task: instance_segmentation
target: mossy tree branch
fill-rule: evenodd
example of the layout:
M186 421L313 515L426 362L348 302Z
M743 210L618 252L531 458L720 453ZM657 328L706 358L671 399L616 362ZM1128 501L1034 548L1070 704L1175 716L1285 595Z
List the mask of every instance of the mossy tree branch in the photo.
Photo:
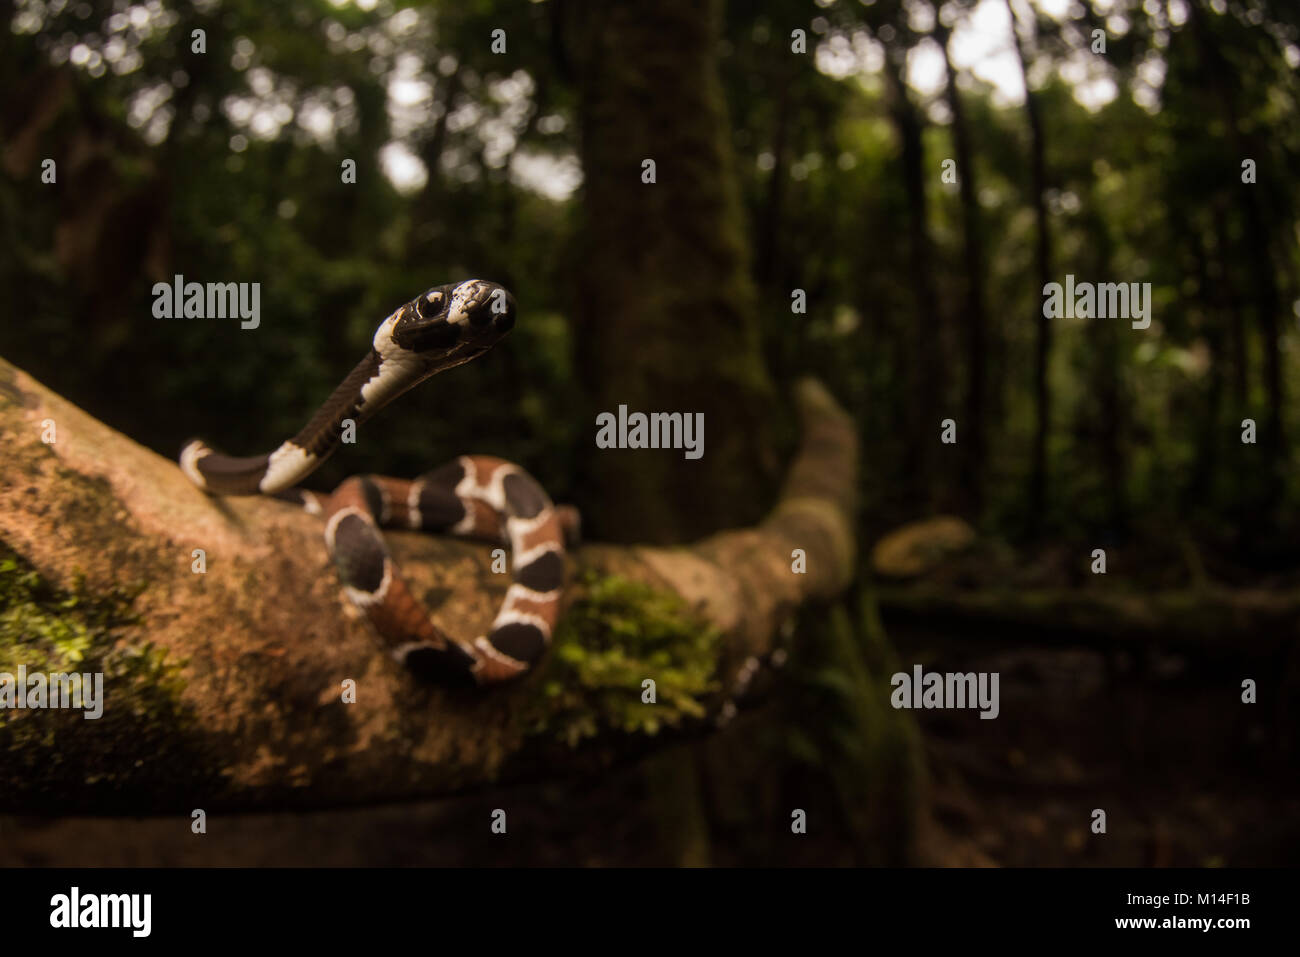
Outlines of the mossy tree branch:
M856 441L852 422L818 383L804 382L796 393L806 435L775 510L758 527L721 532L689 548L586 545L574 555L576 588L550 657L537 673L508 688L468 694L421 686L386 656L340 594L315 518L278 500L209 498L190 486L174 463L132 442L0 359L0 541L11 558L0 564L0 604L0 669L104 670L104 719L84 721L79 712L0 711L0 754L7 770L0 808L9 812L138 814L201 809L329 806L426 797L500 780L587 766L655 746L664 727L696 727L746 656L764 651L801 601L837 594L852 577ZM445 538L393 532L389 543L408 580L440 626L457 636L482 634L504 594L507 576L492 574L490 546ZM657 680L658 704L641 704L641 680ZM356 680L356 703L342 703L341 682ZM795 548L806 555L806 575L791 571ZM193 572L194 549L205 550L206 573ZM139 593L124 614L121 589Z

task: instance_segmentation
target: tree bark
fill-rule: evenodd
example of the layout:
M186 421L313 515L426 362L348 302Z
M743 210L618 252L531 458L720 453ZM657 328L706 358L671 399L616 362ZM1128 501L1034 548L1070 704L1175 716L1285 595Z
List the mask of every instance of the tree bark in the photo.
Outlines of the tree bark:
M678 542L759 517L755 507L776 480L772 435L775 408L773 388L762 360L745 227L716 58L719 3L677 0L654 3L588 2L582 7L581 124L585 219L575 313L577 364L589 396L592 435L598 413L628 411L704 413L707 445L702 459L684 460L680 452L585 448L579 477L591 527L599 536L620 541ZM655 162L655 182L645 182L645 160Z
M929 229L928 199L925 189L923 119L912 99L905 82L906 61L904 48L887 46L884 69L890 117L899 141L901 173L908 204L909 283L918 318L905 339L910 358L908 392L912 396L909 433L913 440L906 444L904 470L921 491L922 505L932 505L936 456L934 439L941 417L937 410L947 397L946 378L941 360L943 317L937 301L933 245Z
M1020 32L1020 22L1011 0L1006 0L1008 12L1012 18L1014 45L1025 91L1025 109L1030 131L1032 168L1031 184L1036 225L1035 259L1040 293L1052 280L1050 221L1046 201L1047 180L1045 133L1038 96L1030 86L1027 58ZM1038 308L1035 317L1034 395L1035 423L1029 493L1029 525L1040 530L1046 511L1049 480L1048 445L1051 429L1051 396L1049 370L1052 336L1051 320ZM1036 44L1037 40L1037 21L1029 25Z
M946 75L946 95L952 114L952 136L959 174L959 193L962 209L963 255L966 277L965 333L967 374L961 444L964 450L964 475L962 481L964 504L973 518L978 519L983 507L984 490L983 485L986 451L985 395L986 389L986 347L988 323L984 299L984 272L982 232L976 176L969 127L956 81L957 75L949 54L950 30L942 24L936 28L935 36L943 53Z
M668 739L609 730L577 750L540 736L517 718L547 702L541 673L501 689L466 694L421 685L381 654L364 621L351 612L329 564L318 519L286 503L264 498L211 499L194 488L175 465L103 424L0 359L0 543L60 587L80 576L91 593L142 580L147 583L134 605L140 620L115 638L121 644L150 643L178 665L178 707L185 725L155 722L116 687L105 686L105 720L66 722L56 742L38 735L18 751L6 746L6 715L0 711L1 810L24 812L153 813L188 809L331 806L434 796L494 781L567 771L627 757ZM709 653L724 686L748 655L763 653L802 601L836 595L852 578L857 451L854 423L818 383L805 379L795 392L805 437L774 510L756 527L720 532L688 548L585 546L572 555L576 569L623 576L678 595L721 635ZM504 595L507 576L491 573L491 545L393 531L387 535L395 560L440 627L457 636L481 635ZM30 640L0 596L0 653L0 672L15 673ZM131 734L114 733L110 715L135 708ZM341 702L341 681L356 680L356 703ZM792 550L806 552L807 574L792 573ZM195 548L206 553L206 574L193 571ZM54 712L31 712L22 720L47 721Z

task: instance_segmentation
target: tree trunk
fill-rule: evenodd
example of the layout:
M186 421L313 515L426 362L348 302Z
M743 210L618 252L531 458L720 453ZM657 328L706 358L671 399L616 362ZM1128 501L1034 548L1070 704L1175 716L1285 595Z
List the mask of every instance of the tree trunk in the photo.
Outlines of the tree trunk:
M1039 528L1046 513L1049 476L1049 468L1047 448L1051 429L1051 400L1049 369L1052 335L1051 321L1040 308L1036 310L1035 322L1036 328L1034 366L1035 421L1029 494L1029 519L1031 527ZM1040 293L1052 279L1050 226L1045 196L1047 187L1045 135L1038 96L1030 87L1026 57L1019 31L1019 22L1011 0L1007 0L1008 13L1012 16L1014 44L1025 90L1025 109L1031 136L1031 184L1036 225L1036 262ZM1035 23L1033 29L1036 38L1037 28Z
M319 520L286 503L264 498L212 499L192 487L175 464L133 443L0 359L0 671L13 675L56 654L105 675L103 718L86 721L77 711L0 711L0 754L5 770L0 811L142 813L188 809L328 806L434 796L501 779L556 773L633 755L664 740L603 723L598 692L578 687L580 717L596 722L600 734L575 750L554 729L557 675L567 659L562 633L538 673L508 687L468 694L420 685L379 652L363 620L351 613L329 565ZM681 549L587 545L574 555L577 569L647 583L656 595L678 595L690 611L670 620L694 648L708 623L719 630L696 662L716 671L724 688L748 655L762 654L802 600L838 594L852 578L857 454L854 423L816 382L806 381L796 391L805 439L774 511L757 527L722 532ZM389 545L411 588L443 629L462 637L483 633L503 597L508 577L492 573L491 545L392 531ZM640 705L639 677L629 707L661 707L665 725L697 730L718 696L705 690L694 705ZM142 580L133 623L99 611L100 596ZM36 610L26 593L53 589L70 596ZM644 676L670 681L647 653ZM356 703L342 703L343 680L356 681ZM792 573L793 550L805 552L807 574ZM655 632L635 618L630 641ZM204 549L206 572L196 574L194 549ZM567 618L585 614L579 601L569 601ZM6 552L35 569L23 575Z
M1232 381L1233 417L1238 421L1247 414L1249 408L1250 382L1249 374L1250 362L1247 330L1242 310L1241 299L1235 287L1231 254L1233 248L1222 202L1215 201L1212 205L1215 259L1222 293L1226 303L1232 359Z
M588 392L592 441L583 447L580 487L594 533L611 540L669 542L687 540L721 527L754 521L776 474L771 434L775 406L772 386L762 361L744 225L716 56L719 3L675 0L652 4L591 1L582 8L581 123L585 218L575 314L577 366ZM596 415L617 412L622 404L631 412L703 413L707 439L703 457L690 461L681 450L599 449L594 443ZM654 182L647 182L646 160L654 161Z
M1224 367L1227 362L1224 331L1229 324L1221 278L1212 276L1210 261L1200 223L1174 211L1171 204L1174 225L1180 235L1184 236L1192 260L1198 300L1205 304L1205 317L1201 329L1209 356L1204 414L1196 436L1196 450L1192 473L1183 490L1184 509L1192 510L1212 500L1213 482L1223 438L1220 432L1223 422Z
M908 393L913 397L904 471L921 494L922 506L932 505L935 445L940 420L939 403L947 398L946 377L941 374L940 351L942 316L937 302L933 260L933 245L928 227L928 202L925 188L923 128L922 120L905 84L905 59L901 48L887 47L884 67L890 114L899 140L901 172L908 205L909 280L917 318L905 340L910 355Z
M959 193L962 207L963 259L966 276L965 328L967 376L963 424L960 433L964 459L962 490L965 508L977 520L983 507L983 476L986 456L985 439L986 342L988 325L984 300L984 269L977 185L969 129L948 48L951 34L947 27L936 28L936 37L943 53L946 72L946 95L952 114L952 132L959 176Z
M1280 310L1282 303L1273 262L1272 228L1262 207L1261 195L1270 195L1269 180L1273 175L1265 163L1260 162L1257 184L1236 183L1234 189L1242 219L1243 232L1249 260L1248 266L1264 361L1263 377L1268 412L1260 427L1260 445L1264 455L1263 509L1271 511L1277 507L1285 486L1283 471L1286 460L1284 416L1286 407L1285 386L1282 373ZM1250 157L1259 161L1264 151L1256 148L1258 138L1243 131L1238 105L1239 89L1234 68L1220 48L1207 21L1208 13L1203 4L1193 3L1190 7L1190 21L1206 67L1206 74L1219 102L1221 116L1227 129L1228 151L1224 169L1237 178L1240 174L1240 160Z

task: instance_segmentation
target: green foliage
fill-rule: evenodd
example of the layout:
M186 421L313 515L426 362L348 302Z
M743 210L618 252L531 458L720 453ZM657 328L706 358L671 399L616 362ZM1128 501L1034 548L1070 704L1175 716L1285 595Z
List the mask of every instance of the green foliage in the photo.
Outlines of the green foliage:
M623 578L590 573L577 584L577 595L557 629L553 648L538 684L538 698L525 716L531 732L551 736L572 747L605 731L654 735L664 728L676 728L705 716L704 698L718 689L713 677L718 630L696 618L677 595ZM656 704L642 704L642 682L648 678L656 681Z
M403 398L401 421L419 424L404 431L391 419L368 430L366 441L323 469L316 481L324 488L355 472L416 475L465 450L497 454L522 462L558 497L568 494L574 385L566 363L550 360L567 339L532 322L568 307L566 287L557 274L572 219L565 205L510 183L510 162L517 153L572 155L576 123L538 130L537 117L572 109L573 92L547 84L547 6L506 3L388 5L368 10L316 0L286 6L231 0L206 13L182 2L154 5L148 30L124 29L110 11L29 7L20 32L0 28L0 79L14 102L32 105L0 117L0 140L29 139L41 148L0 170L0 282L15 292L11 310L25 321L0 324L0 353L102 419L170 458L189 436L202 435L235 454L273 447L297 429L366 351L375 327L395 306L432 284L478 275L507 284L523 306L519 328L492 356ZM180 272L189 279L261 282L262 326L251 333L226 324L153 319L152 284ZM419 58L433 92L423 124L400 135L387 113L388 86L400 59ZM399 142L431 167L425 189L402 192L384 175L380 153ZM104 56L110 41L139 56L136 67L93 74L67 63L67 48L78 40ZM260 136L231 104L260 102L266 90L281 103L278 131ZM536 112L525 130L498 85L528 82ZM326 110L337 120L332 135L318 140L299 125L311 109ZM443 114L466 106L480 122L432 129L433 107ZM484 155L505 127L520 135L503 161ZM492 55L486 38L498 26L510 34L510 56ZM133 101L161 97L151 120L129 119ZM39 186L39 159L58 159L58 183ZM190 31L206 30L208 53L190 53ZM355 185L339 179L344 158L358 164ZM493 395L494 402L459 403L460 394Z
M584 262L573 239L583 206L520 183L515 160L576 161L581 138L582 16L561 4L441 3L339 7L324 0L285 5L229 0L212 12L164 2L170 22L136 33L78 5L26 5L17 32L0 29L0 75L15 107L0 117L0 138L14 145L0 177L0 279L21 322L0 323L0 353L111 424L168 456L195 433L235 453L268 450L297 428L363 352L379 316L430 283L473 274L506 282L522 303L519 328L493 355L421 387L314 479L323 488L357 471L415 475L464 450L503 455L527 465L557 499L582 493L589 514L622 491L575 476L572 461L590 429L572 325ZM1041 529L1049 536L1131 532L1135 515L1192 526L1198 540L1232 537L1246 515L1292 539L1300 505L1294 441L1265 456L1269 421L1295 416L1267 385L1274 356L1283 384L1300 372L1293 347L1298 193L1288 175L1300 156L1295 17L1284 4L1220 14L1199 5L1178 25L1126 0L1104 58L1118 95L1099 109L1084 107L1067 75L1097 19L1035 18L1054 274L1153 283L1155 325L1141 336L1106 320L1053 326L1049 502ZM726 5L719 55L766 362L779 387L810 371L823 377L859 420L866 459L863 512L901 517L950 504L958 471L914 466L934 437L917 408L958 409L965 386L963 216L957 192L936 174L953 149L953 125L936 119L945 96L914 92L932 262L922 276L912 269L912 217L896 107L880 62L847 77L821 71L818 51L875 43L896 58L933 41L899 4L833 4L812 21L794 0ZM999 103L990 85L970 75L962 88L978 183L988 317L985 484L984 528L1013 536L1024 528L1035 418L1034 327L1040 308L1026 110ZM151 283L178 272L194 278L261 281L264 322L254 334L216 323L152 320ZM139 65L94 75L65 61L74 42L102 52L110 38L127 39ZM412 56L430 93L405 127L389 109L388 85ZM650 334L626 345L652 367L680 367L702 339ZM380 150L399 142L427 166L427 183L399 190L382 174ZM256 102L267 84L295 118L260 136L229 105ZM317 140L296 124L321 103L338 119L332 136ZM41 156L60 159L58 185L36 186ZM1260 422L1261 446L1243 447L1236 434L1245 416ZM790 53L791 24L810 29L808 55ZM790 290L805 289L810 312L791 321ZM153 118L133 117L137 98L164 97ZM208 30L208 55L190 54L191 29ZM487 37L506 29L510 54L493 55ZM1258 183L1240 182L1244 156L1258 162ZM357 161L357 183L339 183L342 159ZM931 292L935 315L918 315L918 287ZM662 282L640 295L675 298ZM972 5L948 4L961 21Z

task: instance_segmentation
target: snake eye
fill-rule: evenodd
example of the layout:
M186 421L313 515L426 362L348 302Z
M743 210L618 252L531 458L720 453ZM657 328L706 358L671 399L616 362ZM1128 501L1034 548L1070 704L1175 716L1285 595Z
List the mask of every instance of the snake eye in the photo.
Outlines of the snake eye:
M416 303L416 313L423 319L429 319L435 317L442 312L444 298L442 292L436 291L418 299Z

